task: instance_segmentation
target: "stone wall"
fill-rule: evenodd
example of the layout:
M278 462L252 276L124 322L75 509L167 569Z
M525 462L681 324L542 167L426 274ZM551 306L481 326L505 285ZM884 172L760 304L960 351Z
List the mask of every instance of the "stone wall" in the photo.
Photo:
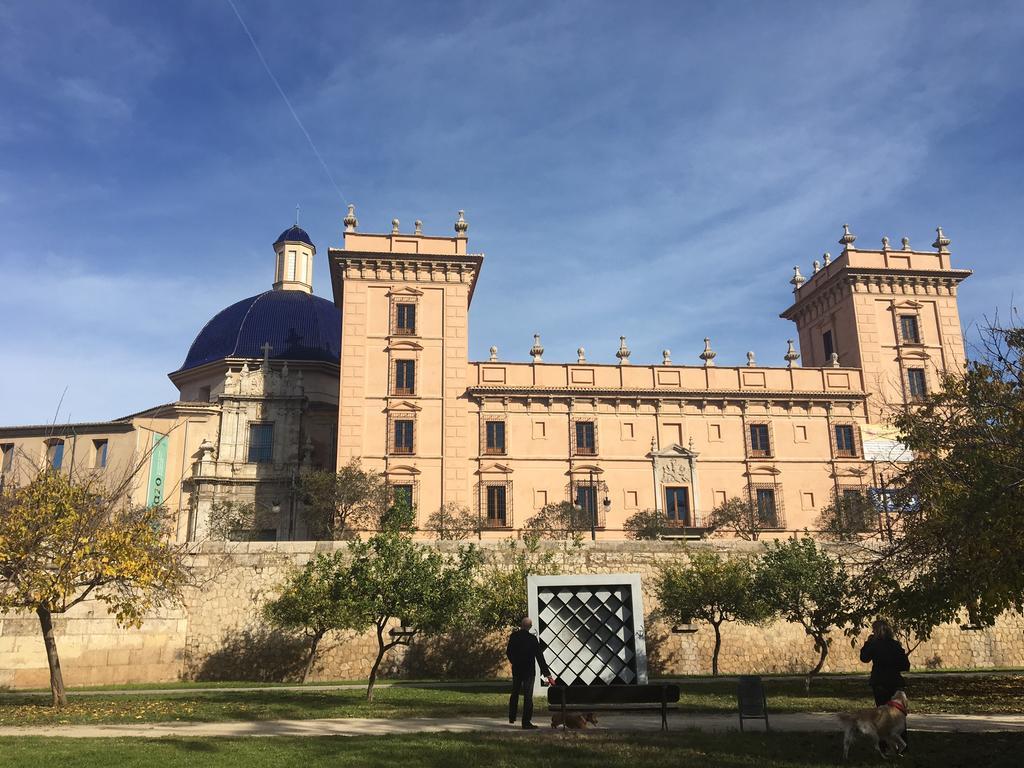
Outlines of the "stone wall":
M258 612L290 569L304 564L317 553L345 546L337 543L283 542L207 545L196 564L201 583L187 594L183 606L148 618L141 629L120 630L101 605L87 601L57 621L58 646L67 685L173 681L181 678L281 680L292 679L301 672L303 649L299 641L267 630ZM1024 667L1024 617L1008 614L993 629L965 632L954 626L943 626L911 656L914 666L940 668ZM800 627L780 622L762 628L725 624L720 662L721 672L804 672L814 660L813 644ZM392 656L384 674L481 676L506 673L500 637L478 639L457 636L425 641ZM559 550L564 572L605 573L641 573L648 618L656 605L651 589L658 564L685 556L686 546L674 543L599 543L572 550L548 543ZM0 687L22 688L47 685L46 661L37 619L32 615L0 615ZM648 619L648 651L653 675L708 673L714 632L703 626L695 634L672 635L664 624ZM365 678L376 650L373 637L342 633L325 639L313 679L332 680ZM824 671L865 671L848 639L836 637ZM740 543L690 544L688 547L713 546L732 551L753 550L754 545ZM500 554L499 544L483 544Z

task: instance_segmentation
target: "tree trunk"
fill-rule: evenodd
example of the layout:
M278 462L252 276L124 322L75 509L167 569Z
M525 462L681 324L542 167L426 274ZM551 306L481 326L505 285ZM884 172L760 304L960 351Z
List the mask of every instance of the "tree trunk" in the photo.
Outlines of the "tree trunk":
M812 678L820 672L823 666L827 656L829 648L826 639L822 637L815 637L816 648L819 652L819 659L815 666L808 672L805 684L805 691L809 694Z
M52 706L57 707L67 706L67 699L52 622L51 610L44 606L39 606L36 611L39 619L44 641L49 669L52 698Z
M324 632L318 632L313 636L306 665L302 676L301 681L304 685L308 680L308 678L312 671L319 643L324 635Z
M713 662L712 664L713 676L719 676L719 668L718 664L721 645L720 623L712 623L715 633L715 643L713 653Z
M377 629L378 652L377 656L372 666L369 677L367 693L367 701L372 703L375 683L379 667L387 649L383 637L384 626L378 624Z

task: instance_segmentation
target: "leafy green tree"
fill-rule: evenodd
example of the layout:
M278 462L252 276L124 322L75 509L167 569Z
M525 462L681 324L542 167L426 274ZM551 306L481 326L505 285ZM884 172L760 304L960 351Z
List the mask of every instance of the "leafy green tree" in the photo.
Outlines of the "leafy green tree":
M832 633L848 623L852 612L850 578L842 562L817 546L813 539L807 537L797 540L777 541L768 546L761 557L754 581L754 588L770 612L779 615L787 621L800 624L806 633L814 642L814 649L819 654L817 662L807 675L807 684L823 668L830 646Z
M590 531L592 523L590 512L578 507L569 501L547 504L539 510L537 514L527 520L524 527L529 532L546 539L582 539L585 533Z
M857 541L879 533L879 511L866 491L852 492L848 491L835 496L831 502L821 510L816 525L818 530L824 537L839 541Z
M657 540L674 529L665 513L656 509L647 509L636 512L623 523L623 529L627 537L636 540Z
M474 573L480 562L479 551L472 546L461 548L456 558L446 559L433 548L415 543L410 535L399 530L387 530L364 541L356 541L349 544L350 564L335 576L333 598L350 606L348 627L358 631L374 630L378 650L370 671L366 699L372 701L375 683L381 663L387 653L396 646L409 644L416 635L437 633L468 623L473 604ZM388 633L388 627L397 619L406 630L397 634Z
M709 513L706 523L709 530L718 533L731 532L739 538L750 541L757 541L762 531L772 527L771 521L762 520L754 503L750 500L737 496L728 499L716 507Z
M48 661L53 706L63 707L67 702L52 615L63 614L89 597L105 604L121 627L140 626L145 613L163 604L178 601L187 582L186 547L173 545L174 522L163 507L144 507L131 502L132 477L108 483L100 473L71 475L44 469L25 485L10 487L0 495L0 611L29 610L37 613Z
M712 658L712 670L714 677L719 674L719 656L722 642L721 625L726 622L757 623L767 618L770 613L759 597L754 585L754 570L748 557L723 557L715 551L695 551L690 553L686 561L670 564L661 569L657 577L655 589L660 605L660 613L674 623L685 624L695 619L707 622L714 628L715 642Z
M308 651L301 682L306 683L313 668L320 643L328 632L345 628L353 624L353 608L345 593L336 594L335 585L339 577L347 575L347 556L343 551L330 554L321 554L305 564L304 568L293 571L285 580L278 595L263 606L262 613L265 619L276 628L301 634L308 643Z
M431 514L423 528L434 535L438 540L462 540L478 535L481 530L481 523L478 515L474 515L467 507L453 502L449 502L442 505L438 510Z
M555 553L551 551L541 551L538 538L534 536L525 538L521 544L513 540L507 541L502 551L483 565L476 593L475 622L484 631L498 631L516 627L528 612L527 597L527 580L529 575L553 575L559 573L561 569Z
M364 469L358 459L353 459L336 472L318 470L302 475L300 482L300 492L303 505L303 514L312 538L324 540L336 540L352 538L359 529L376 528L393 504L392 491L383 474L371 469Z
M892 538L881 551L873 569L892 575L902 581L901 602L929 607L936 622L956 621L966 611L972 625L990 625L1003 610L1024 610L1024 375L1024 328L1017 326L992 325L984 332L978 356L964 371L942 375L939 387L920 402L898 412L893 422L914 458L900 468L891 494Z

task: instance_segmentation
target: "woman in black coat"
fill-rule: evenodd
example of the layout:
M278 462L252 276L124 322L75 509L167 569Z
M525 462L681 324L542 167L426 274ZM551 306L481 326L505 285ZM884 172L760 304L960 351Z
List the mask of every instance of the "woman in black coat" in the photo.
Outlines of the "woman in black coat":
M901 645L893 636L891 626L885 620L876 620L872 625L872 633L860 651L860 660L865 663L872 662L872 668L869 682L873 692L876 706L884 705L890 700L897 690L904 690L905 682L901 673L910 670L909 659Z

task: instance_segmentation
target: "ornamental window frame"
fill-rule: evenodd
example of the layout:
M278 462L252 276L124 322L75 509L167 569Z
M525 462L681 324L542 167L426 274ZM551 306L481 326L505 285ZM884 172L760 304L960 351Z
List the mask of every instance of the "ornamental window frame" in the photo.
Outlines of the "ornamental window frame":
M830 434L833 457L845 459L855 459L862 457L862 442L858 426L854 421L834 421L830 423ZM839 444L838 431L839 427L850 427L851 433L852 447L849 449L842 449Z
M410 289L401 289L390 292L389 323L389 335L405 338L415 338L420 336L420 323L421 315L419 307L421 293ZM413 305L413 328L409 330L399 326L399 305Z
M388 414L387 430L388 428L387 440L388 456L412 456L416 455L416 435L417 431L416 418L416 413L411 411L395 411ZM398 450L396 430L398 422L409 422L412 424L411 445L408 450Z
M746 421L744 426L746 450L747 458L754 459L770 459L776 457L773 424L771 420L767 419L757 419ZM752 427L766 427L768 443L767 450L758 449L756 451L753 446L752 431Z
M509 530L513 528L513 481L507 478L497 480L481 480L478 489L478 517L482 530ZM504 521L497 525L500 518L491 518L489 509L490 493L491 488L504 488Z
M508 455L508 421L506 414L491 414L486 412L481 414L480 439L480 454L486 456L504 456ZM502 444L500 448L490 448L488 444L488 425L492 423L498 423L502 424Z
M409 397L415 397L417 389L417 358L399 357L391 360L390 373L391 383L389 387L389 391L392 396ZM412 387L399 387L399 367L404 364L411 364L412 372ZM405 379L405 383L408 383L406 374Z
M923 346L924 342L921 327L921 319L919 310L906 308L900 309L898 308L896 313L900 343L906 346ZM913 320L913 326L916 333L916 338L908 338L905 332L904 323L905 318L907 320Z
M603 502L604 498L610 498L608 485L601 477L595 473L593 482L591 482L590 474L581 470L577 475L570 479L567 489L569 503L578 506L578 493L580 488L586 488L593 491L593 502L595 510L595 529L600 530L605 529L607 521Z
M386 480L390 493L390 501L393 505L396 501L395 490L400 487L410 487L410 502L413 514L416 515L419 507L419 480L413 475L387 475Z
M596 414L588 416L584 416L572 417L570 421L570 429L569 440L570 456L595 457L599 455L599 437L598 422ZM588 423L592 425L593 437L593 446L592 450L585 448L581 450L577 440L578 429L577 424Z
M905 367L905 375L907 398L909 402L919 403L924 401L927 397L929 392L927 369L923 364L921 367ZM915 393L912 378L913 373L920 373L921 391Z
M747 488L748 500L757 516L757 526L760 531L779 531L786 530L786 523L784 503L781 484L777 482L749 482ZM765 491L772 490L775 515L774 525L768 525L761 516L758 504L758 491Z

